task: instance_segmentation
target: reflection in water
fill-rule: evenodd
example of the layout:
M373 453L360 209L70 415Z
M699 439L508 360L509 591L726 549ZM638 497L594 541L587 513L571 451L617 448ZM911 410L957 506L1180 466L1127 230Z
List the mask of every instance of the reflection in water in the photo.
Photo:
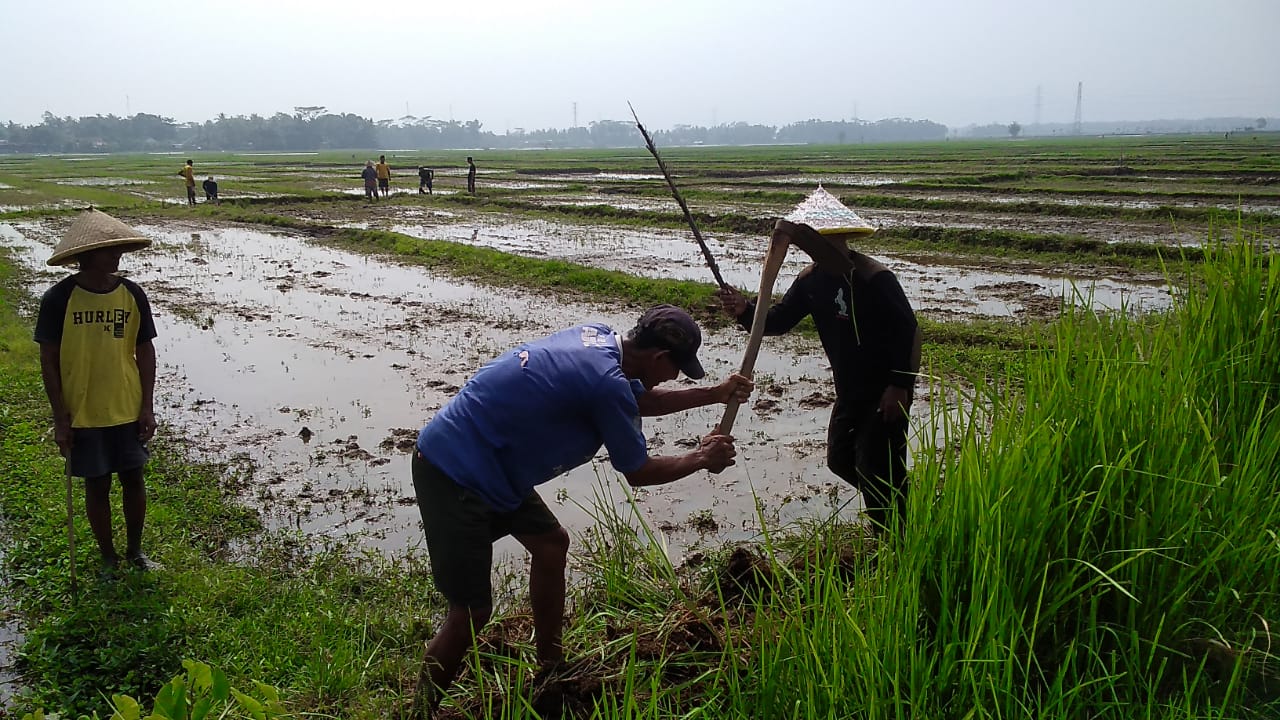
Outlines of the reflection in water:
M0 615L0 715L8 706L10 701L21 689L21 679L15 668L18 657L17 651L23 639L17 615L7 609L13 606L11 598L3 597L5 610ZM4 548L0 545L0 569L6 566ZM0 587L8 587L9 577L1 577Z
M123 270L149 293L155 308L160 372L156 403L166 434L183 436L210 461L240 460L256 469L248 502L260 508L269 524L315 535L356 536L364 543L394 553L422 543L404 443L486 360L520 343L579 321L604 321L625 332L641 309L563 303L541 295L447 280L407 266L317 246L295 236L232 228L139 225L156 242L148 251L125 255ZM700 474L667 486L635 491L644 518L664 530L674 552L701 539L689 519L711 512L720 528L706 542L751 538L757 533L757 495L773 519L787 521L843 506L848 517L859 508L856 494L834 482L821 461L827 407L800 399L831 392L824 358L814 343L798 338L770 338L756 366L763 401L739 420L739 465L718 476ZM565 525L576 532L590 523L598 496L625 510L630 500L604 455L539 489ZM64 273L42 265L66 221L0 226L0 240L34 271L33 293L50 285ZM656 454L682 453L720 419L715 408L646 421L646 431ZM701 354L710 380L724 377L738 366L745 335L732 329L708 333Z
M543 220L497 220L415 217L413 222L390 221L389 229L406 235L466 243L529 256L551 257L647 277L707 281L711 278L697 246L686 231L641 230L603 226L586 227ZM1037 305L1054 298L1074 303L1089 302L1094 309L1132 309L1155 310L1167 307L1170 299L1163 281L1155 278L1145 281L1099 277L1077 277L1048 273L1015 273L986 270L973 263L945 265L918 263L906 258L887 255L880 258L893 270L917 309L934 309L946 313L1006 317L1020 314L1029 302ZM766 243L762 238L743 235L720 235L707 239L723 275L728 283L750 290L756 288ZM793 248L788 254L776 286L781 292L809 262L808 256ZM1020 293L1008 292L1013 287L1026 289Z

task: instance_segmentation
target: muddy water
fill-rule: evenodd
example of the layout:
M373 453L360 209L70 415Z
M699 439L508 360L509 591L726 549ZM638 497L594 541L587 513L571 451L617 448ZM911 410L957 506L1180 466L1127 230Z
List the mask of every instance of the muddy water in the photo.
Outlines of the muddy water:
M921 178L919 176L907 175L865 174L806 174L794 176L769 178L767 182L786 185L799 185L813 187L820 185L837 187L844 186L875 187L915 181Z
M15 694L21 689L21 679L16 669L17 651L23 638L17 615L12 610L13 604L8 597L0 596L0 715L8 707ZM4 566L5 558L4 551L0 548L0 567ZM10 578L2 577L3 583L7 587Z
M150 250L125 256L122 266L152 297L159 334L156 343L161 368L156 401L164 433L188 438L209 460L250 462L257 470L245 496L273 526L321 536L354 536L367 545L395 553L422 543L408 470L408 452L416 432L482 362L512 346L581 320L602 320L625 330L639 311L561 303L554 298L444 280L416 268L315 246L300 237L234 228L174 224L140 228L156 241ZM840 508L851 517L859 506L857 496L826 473L822 457L830 395L828 368L815 343L789 338L769 339L758 363L759 401L739 416L740 464L719 476L698 475L667 486L637 491L641 515L660 531L675 553L694 544L751 537L757 532L755 497L759 496L769 518L787 521ZM598 497L606 507L627 508L624 486L602 456L541 488L542 495L572 531L588 526ZM31 289L36 293L62 277L42 265L66 221L0 225L0 241L37 273ZM708 409L646 421L646 431L657 454L681 452L718 420L718 412ZM709 334L702 356L711 378L723 378L739 363L743 334L728 330ZM918 404L917 417L927 417L927 390Z
M1006 214L986 212L938 210L910 210L877 208L874 212L863 213L868 217L873 217L877 227L886 228L922 226L1001 230L1042 234L1056 234L1075 235L1110 243L1125 242L1138 242L1172 246L1199 246L1209 238L1206 228L1187 222L1154 222L1120 221L1098 218L1077 218L1021 213Z
M1074 273L1032 267L1004 270L949 258L884 255L879 258L894 271L917 310L938 316L965 315L1007 317L1056 312L1059 302L1087 303L1096 309L1161 309L1170 301L1164 282L1159 277L1108 277L1091 268ZM477 214L438 216L427 211L397 208L403 223L385 217L372 223L414 237L452 240L530 256L551 257L647 277L708 281L710 273L696 244L686 231L642 230L604 226L583 226L540 220L522 220ZM757 288L765 243L761 237L724 234L707 238L724 280L740 288ZM776 287L784 290L809 261L802 252L790 251Z
M559 206L581 207L588 206L604 206L625 210L673 212L679 212L679 207L674 199L589 191L583 191L571 194L537 194L525 196L520 200L552 208ZM701 202L696 209L700 212L727 214L742 214L753 216L777 215L775 206L765 204Z
M117 177L79 177L75 178L66 178L53 180L53 182L61 185L74 186L118 186L141 185L155 184L154 181L141 179Z
M876 208L860 213L878 227L887 228L920 226L1001 230L1045 234L1077 235L1105 242L1141 242L1173 246L1197 246L1203 244L1209 235L1206 228L1191 222L1164 222L1120 221L1103 218L1079 218L1050 215L977 211ZM573 196L531 195L522 199L548 207L602 205L627 210L678 211L673 200L602 193L579 193ZM790 211L792 206L766 202L755 203L741 202L737 203L700 203L697 211L725 214L742 214L753 217L778 217Z
M918 191L895 191L894 195L932 201L959 201L979 203L1018 204L1033 202L1045 205L1080 206L1095 206L1134 209L1152 209L1160 207L1199 208L1213 208L1229 212L1239 211L1280 214L1279 198L1249 198L1243 201L1221 201L1173 198L1141 199L1101 195L1057 195L1040 191L1033 194L958 193L941 194Z

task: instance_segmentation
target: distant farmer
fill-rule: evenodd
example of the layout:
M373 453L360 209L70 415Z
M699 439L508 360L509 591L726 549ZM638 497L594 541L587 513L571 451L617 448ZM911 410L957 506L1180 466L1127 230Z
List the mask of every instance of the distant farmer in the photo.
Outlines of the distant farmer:
M206 195L206 201L208 202L219 203L218 192L218 185L211 174L202 184L202 187Z
M376 174L378 186L384 199L389 195L390 167L386 162L385 155L380 155L378 164L376 166Z
M477 169L472 157L468 156L466 159L468 164L467 187L467 192L473 196L475 193L475 182Z
M433 194L432 189L433 179L434 173L433 169L423 166L419 166L418 173L420 183L418 188L419 194L424 194L425 187L425 194Z
M437 635L427 644L416 696L418 712L432 712L452 682L477 633L489 619L493 604L491 584L492 542L512 534L532 555L529 583L541 679L553 676L564 659L561 638L565 596L565 572L569 536L534 488L592 459L603 444L612 465L633 487L666 484L704 469L716 474L735 461L733 438L711 432L689 453L676 456L649 456L640 418L748 398L754 384L737 374L714 386L672 390L657 387L683 373L693 380L705 376L697 356L702 332L686 311L664 304L646 311L624 339L606 324L582 324L518 347L484 365L420 432L412 462L412 475L436 586L450 606Z
M366 198L371 201L378 201L377 174L373 161L368 160L361 174L364 181L364 186Z
M40 344L42 377L53 415L54 438L67 463L68 476L85 478L86 514L101 554L104 580L113 578L121 562L113 543L110 492L113 473L118 476L122 490L126 536L125 561L133 568L145 571L159 567L143 553L141 543L147 503L142 470L149 456L146 446L157 428L152 404L157 360L152 341L156 333L147 296L137 284L116 275L122 253L147 247L152 241L118 220L94 209L79 216L57 245L47 264L58 266L77 261L80 271L55 284L42 298L33 338Z
M862 493L866 512L877 533L904 521L908 483L906 467L908 415L919 365L922 337L913 311L895 275L881 263L854 250L847 250L855 268L851 277L828 274L811 265L803 270L780 302L769 308L764 335L780 335L792 329L805 317L811 315L834 377L836 400L829 420L827 461L831 471ZM751 327L755 303L731 287L718 292L725 312L747 330Z
M192 160L188 159L185 166L177 173L185 179L186 192L189 205L196 206L196 199L195 188L196 184Z

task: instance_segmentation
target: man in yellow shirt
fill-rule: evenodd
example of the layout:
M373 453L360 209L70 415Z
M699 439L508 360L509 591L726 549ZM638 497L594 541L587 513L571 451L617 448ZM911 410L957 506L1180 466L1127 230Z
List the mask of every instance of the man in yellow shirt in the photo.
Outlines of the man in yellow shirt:
M196 205L196 195L195 191L196 183L194 178L193 161L188 159L185 166L177 173L185 179L188 203L193 206Z
M375 167L379 189L385 199L389 194L389 182L391 173L390 168L385 159L385 155L379 155L379 161Z
M126 536L125 562L139 571L157 567L140 549L147 502L142 469L150 455L145 444L157 429L153 406L156 358L152 339L157 335L146 295L136 283L116 275L122 253L148 246L151 241L117 219L91 209L79 217L58 244L47 264L56 265L78 262L80 271L55 284L42 298L33 339L40 344L42 377L53 415L55 441L67 462L67 475L85 478L86 514L102 556L104 579L112 578L121 563L113 542L110 496L112 473L118 475L122 489Z

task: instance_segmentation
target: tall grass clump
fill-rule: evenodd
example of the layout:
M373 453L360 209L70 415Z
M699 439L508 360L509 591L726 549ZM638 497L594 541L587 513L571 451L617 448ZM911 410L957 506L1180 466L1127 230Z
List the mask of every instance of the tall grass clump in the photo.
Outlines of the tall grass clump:
M1207 249L1203 272L1187 280L1172 309L1160 315L1094 314L1085 307L1065 310L1049 350L1028 349L1022 377L977 382L969 409L958 414L935 409L936 452L917 458L906 535L879 548L874 571L842 578L838 567L816 568L801 584L762 598L755 609L752 648L737 669L722 667L726 717L988 718L1265 718L1280 712L1280 661L1271 627L1280 621L1280 402L1280 266L1242 237L1227 246Z
M980 718L1032 714L1039 717L1131 717L1137 703L1153 717L1246 717L1265 704L1275 710L1280 687L1269 625L1280 619L1277 475L1280 471L1280 417L1276 414L1280 379L1280 267L1243 239L1207 257L1203 276L1187 285L1170 312L1158 316L1096 315L1085 309L1068 310L1058 325L1054 352L1029 360L1019 394L986 388L986 408L945 427L945 451L916 470L921 489L936 480L941 488L935 499L918 492L900 580L918 590L919 622L905 614L914 604L899 602L896 621L914 637L900 657L909 666L930 662L940 708L973 708ZM889 667L884 678L902 677L902 668Z

